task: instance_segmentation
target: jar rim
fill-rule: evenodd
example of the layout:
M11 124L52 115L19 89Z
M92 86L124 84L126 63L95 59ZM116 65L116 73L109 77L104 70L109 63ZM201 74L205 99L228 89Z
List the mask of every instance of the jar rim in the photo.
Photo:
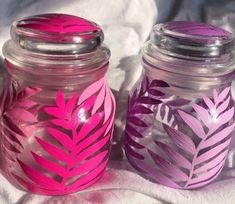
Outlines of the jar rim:
M231 33L221 28L213 26L208 24L195 22L179 21L173 21L166 23L162 24L158 24L154 26L152 31L150 40L152 44L159 48L160 51L168 54L174 56L178 55L196 57L218 57L222 55L226 54L230 52L234 49L234 35Z

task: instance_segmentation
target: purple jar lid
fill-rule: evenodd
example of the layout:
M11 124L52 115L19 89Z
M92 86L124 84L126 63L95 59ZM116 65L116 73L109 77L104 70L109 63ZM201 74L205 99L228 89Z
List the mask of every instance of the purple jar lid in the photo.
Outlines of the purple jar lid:
M234 38L233 34L221 28L203 23L184 21L173 21L163 24L157 24L153 29L151 37L151 42L163 50L167 51L168 53L192 56L195 57L214 57L222 55L231 52L234 46Z
M13 39L19 43L21 47L33 50L40 50L49 49L50 45L57 44L57 50L72 49L70 52L77 53L89 52L97 47L103 42L104 36L101 28L95 23L79 17L71 15L63 14L42 14L28 17L20 20L13 23L11 30L11 34ZM71 46L66 48L65 45L71 45ZM46 42L47 46L43 46ZM58 46L61 45L61 48Z

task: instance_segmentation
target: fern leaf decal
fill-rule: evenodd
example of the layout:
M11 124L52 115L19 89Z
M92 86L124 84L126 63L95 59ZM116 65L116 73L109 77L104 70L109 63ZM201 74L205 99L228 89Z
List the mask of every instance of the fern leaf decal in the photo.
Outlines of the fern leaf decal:
M180 182L185 182L182 188L197 188L210 182L217 176L222 169L228 152L228 147L231 141L231 134L235 125L232 121L234 114L234 107L230 108L228 100L231 96L228 96L229 88L225 88L219 95L215 90L213 94L214 97L213 101L205 96L203 99L208 109L205 108L196 104L192 106L198 118L193 116L188 113L178 110L179 115L187 127L191 129L194 134L193 139L196 135L200 140L196 147L194 144L194 140L181 132L166 125L164 127L170 139L183 151L190 155L191 159L191 164L188 163L188 158L182 158L183 154L177 155L178 159L172 168L173 170L178 169L179 164L181 169L186 167L189 171L187 180L181 179ZM168 158L176 158L172 154L175 150L168 146ZM176 172L175 174L171 176L174 181L176 181L175 175L179 178L179 173ZM166 169L158 165L161 171L167 174ZM224 125L228 123L232 124L224 126ZM154 153L150 153L151 157ZM220 108L222 104L223 108ZM157 141L156 144L159 144Z
M129 101L129 105L125 136L125 147L127 158L134 167L145 175L160 183L174 188L193 189L208 184L221 172L228 153L228 147L231 141L231 134L235 127L234 118L234 108L231 101L230 87L226 87L219 93L213 89L213 98L205 97L195 103L186 99L173 96L170 98L164 97L164 88L169 86L164 82L156 80L151 82L147 79L143 79L140 89L136 89ZM152 120L152 117L156 118L158 131L166 134L167 138L160 137L156 137L154 148L148 136L145 139L145 130L149 128L148 120ZM177 108L183 107L187 107L183 110ZM163 131L161 128L159 124L163 127Z
M23 90L17 91L19 85L12 80L10 80L6 87L3 91L0 97L1 103L0 105L1 109L1 120L3 139L3 148L5 148L5 152L9 155L16 153L19 154L23 149L23 138L27 136L25 135L34 131L34 127L29 125L37 122L37 118L33 113L33 108L37 107L37 103L32 100L32 97L37 94L41 90L39 88L29 87L24 88ZM27 125L27 132L22 125L22 127L20 127L16 124L22 123Z
M166 88L170 86L166 82L159 80L155 80L149 81L148 77L144 77L139 90L137 89L133 92L132 96L129 100L128 114L126 126L125 139L124 143L126 152L127 152L127 157L132 164L138 169L138 165L133 164L135 159L142 161L146 158L135 150L140 149L144 150L145 146L137 142L138 139L143 138L142 133L136 129L136 127L139 129L148 127L148 124L139 116L153 114L154 112L152 107L162 103L160 99L163 95L165 95L163 91L158 89L162 88Z
M32 166L23 161L19 160L18 161L26 177L13 174L17 181L23 184L32 191L39 193L54 195L70 193L85 188L97 180L105 169L108 161L108 145L112 133L115 107L113 99L110 92L106 87L104 80L103 79L93 84L82 92L80 96L74 94L70 99L66 100L62 92L58 91L56 98L56 105L44 108L45 112L49 115L50 126L45 128L49 138L39 136L35 137L44 154L40 155L32 149L31 154L37 166ZM32 188L35 184L38 188ZM110 107L105 107L106 103Z

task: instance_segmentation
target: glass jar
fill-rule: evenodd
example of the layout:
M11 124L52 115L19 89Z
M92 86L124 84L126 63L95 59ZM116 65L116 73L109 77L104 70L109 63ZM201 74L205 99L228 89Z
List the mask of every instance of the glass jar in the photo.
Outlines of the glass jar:
M231 83L234 76L233 51L234 39L232 34L219 28L207 24L192 22L176 21L154 26L150 39L143 48L142 64L144 69L141 77L130 92L125 133L124 146L128 160L141 174L155 182L174 188L187 189L194 189L210 183L222 170L226 159L234 125L234 103L231 93Z
M45 14L30 17L14 22L11 28L11 39L4 44L3 51L5 58L5 67L8 73L1 96L1 140L4 172L10 181L19 188L39 194L56 195L66 194L81 190L91 185L100 178L108 163L110 140L112 134L115 109L115 101L105 79L105 74L108 68L108 62L110 55L109 49L101 45L104 37L101 29L97 24L75 16L60 14Z

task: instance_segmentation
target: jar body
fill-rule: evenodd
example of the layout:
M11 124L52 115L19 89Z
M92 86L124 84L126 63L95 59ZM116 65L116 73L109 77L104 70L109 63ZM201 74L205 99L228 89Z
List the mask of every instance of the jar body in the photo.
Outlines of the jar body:
M37 86L16 78L11 74L6 81L1 97L1 118L2 150L4 171L12 183L18 187L35 193L51 195L59 195L71 193L86 188L99 179L108 163L110 140L112 134L115 109L115 102L112 94L105 80L104 76L71 90L71 92L67 85L66 89L62 90L46 86ZM7 69L13 69L6 64Z
M220 85L214 86L214 88L202 90L198 88L191 89L186 85L190 84L190 79L184 78L182 84L187 86L178 87L173 85L175 81L167 80L163 80L163 75L156 71L155 75L147 71L148 68L145 67L141 78L132 89L129 98L125 136L125 143L124 145L127 157L132 166L136 169L143 175L155 182L174 188L189 189L197 188L207 184L214 180L223 168L226 158L234 127L234 102L231 95L231 80L226 81ZM178 75L177 80L183 80Z

